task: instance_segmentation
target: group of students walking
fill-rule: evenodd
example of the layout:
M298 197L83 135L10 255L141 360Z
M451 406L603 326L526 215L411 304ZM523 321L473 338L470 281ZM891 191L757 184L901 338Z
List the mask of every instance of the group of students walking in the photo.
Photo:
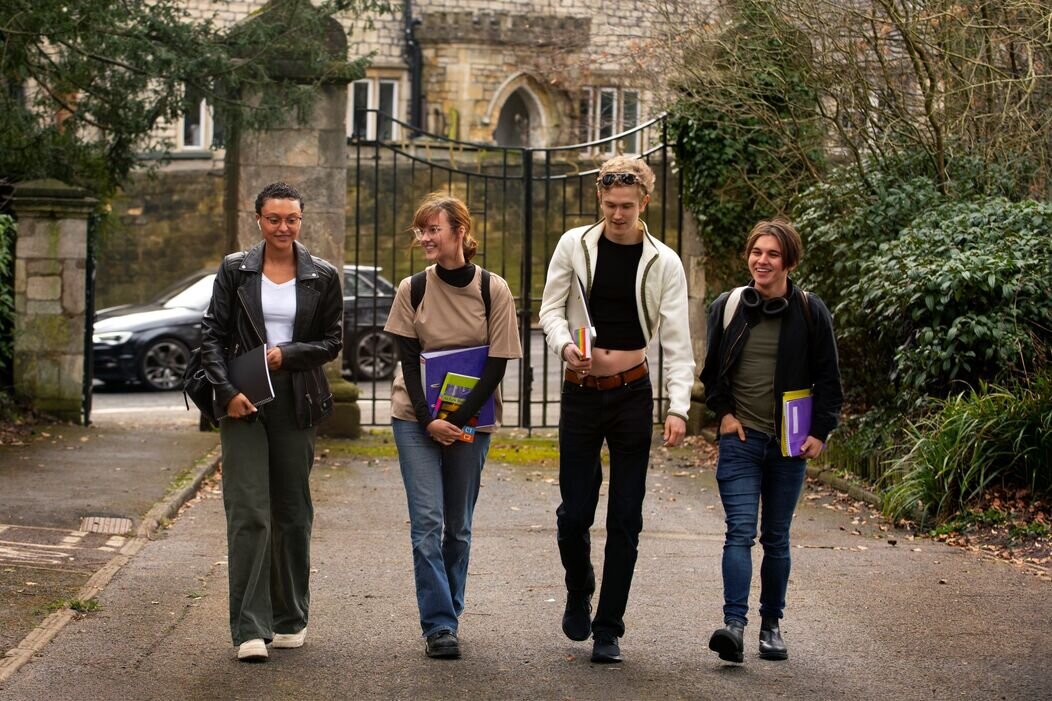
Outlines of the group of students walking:
M664 444L675 447L684 439L695 369L689 329L686 275L677 253L651 235L641 217L654 190L655 175L644 161L618 155L602 164L595 184L602 220L565 232L557 244L549 266L539 315L549 349L565 363L559 435L561 503L557 510L557 541L567 589L561 630L573 641L593 639L592 662L621 663L620 641L637 554L653 429L653 393L646 349L658 337L669 404L663 428ZM308 480L313 460L315 425L331 412L331 395L321 366L339 354L342 301L336 269L297 242L304 214L304 197L288 184L276 183L260 192L254 209L263 240L249 251L229 255L221 265L203 327L202 364L214 388L224 456L224 500L228 523L230 626L239 661L263 661L271 648L299 647L305 640L309 608L309 553L312 510ZM759 526L762 551L759 654L764 660L788 658L780 629L790 568L789 529L804 480L805 459L818 455L837 422L842 396L831 316L819 297L799 290L788 277L803 256L800 237L788 222L778 219L757 223L745 244L750 284L717 298L709 309L707 354L701 375L707 402L719 421L718 483L727 525L722 564L724 587L723 626L714 632L708 645L724 660L742 663L752 569L750 553ZM421 277L401 281L384 329L397 339L402 361L391 394L392 427L407 499L418 611L428 657L460 657L459 620L464 610L473 514L492 433L502 424L500 386L508 361L522 357L514 298L505 280L471 262L478 249L468 208L456 197L435 193L419 204L412 225L413 240L430 264ZM454 412L436 419L420 381L420 353L488 345L488 357L474 386ZM256 408L229 381L226 361L265 342L276 399ZM796 456L786 458L780 445L782 393L805 388L812 393L812 425ZM605 548L597 602L590 536L604 475L600 455L605 442L610 454ZM576 343L566 310L580 288L596 331L588 354ZM492 396L494 424L477 428L472 442L459 440L465 426Z

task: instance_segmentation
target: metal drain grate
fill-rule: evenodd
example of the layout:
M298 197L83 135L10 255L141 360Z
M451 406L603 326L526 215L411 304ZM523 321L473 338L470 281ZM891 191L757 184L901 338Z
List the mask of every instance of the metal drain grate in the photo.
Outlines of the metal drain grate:
M122 535L128 533L133 527L132 519L120 517L94 516L86 516L82 518L79 530L90 533L96 533L118 535Z

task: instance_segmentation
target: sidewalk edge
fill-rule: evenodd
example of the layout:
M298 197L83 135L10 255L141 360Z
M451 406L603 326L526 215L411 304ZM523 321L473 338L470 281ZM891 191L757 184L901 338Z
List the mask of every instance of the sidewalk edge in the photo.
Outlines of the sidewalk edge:
M118 554L92 575L75 597L83 602L97 596L120 570L155 535L164 520L172 518L185 504L197 494L205 480L215 473L221 460L221 452L216 448L197 464L192 481L180 489L169 493L153 506L142 519L134 538L124 545ZM70 608L64 608L51 614L0 659L0 684L6 682L19 669L47 646L76 615Z

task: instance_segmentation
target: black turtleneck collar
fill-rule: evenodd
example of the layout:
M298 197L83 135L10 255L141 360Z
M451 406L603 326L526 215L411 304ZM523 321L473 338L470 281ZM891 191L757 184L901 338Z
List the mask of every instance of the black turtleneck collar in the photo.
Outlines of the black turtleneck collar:
M435 266L436 273L441 280L447 284L455 287L462 288L470 284L475 275L475 265L468 263L460 268L452 270L445 269L440 265Z

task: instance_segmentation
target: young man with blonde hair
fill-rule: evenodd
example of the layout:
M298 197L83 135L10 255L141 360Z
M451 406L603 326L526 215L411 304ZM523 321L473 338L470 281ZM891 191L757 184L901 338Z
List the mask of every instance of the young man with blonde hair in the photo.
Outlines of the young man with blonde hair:
M666 445L676 446L685 435L694 365L687 319L687 290L684 270L677 253L651 235L640 216L649 202L655 181L654 173L644 161L618 155L601 165L596 184L603 220L570 230L560 238L550 263L539 316L550 348L566 365L560 424L560 489L562 500L557 512L558 540L568 593L562 628L571 640L594 638L592 662L622 662L618 640L624 633L624 615L636 560L653 427L653 393L645 351L659 330L669 404L663 435ZM590 557L590 535L603 477L599 453L605 440L610 454L607 536L601 589L595 620L591 620L591 600L596 584ZM574 342L567 318L567 306L579 279L597 332L591 355L586 357Z

